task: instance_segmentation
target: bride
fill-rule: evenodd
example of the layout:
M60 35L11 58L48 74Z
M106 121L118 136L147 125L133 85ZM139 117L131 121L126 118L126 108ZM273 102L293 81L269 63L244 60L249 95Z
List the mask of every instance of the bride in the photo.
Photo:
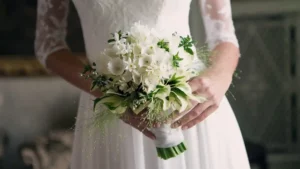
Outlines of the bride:
M211 50L216 51L211 57L212 66L203 74L189 82L194 92L204 96L209 99L204 103L196 105L193 109L177 122L173 123L171 127L181 127L189 149L184 153L169 160L162 160L157 157L155 148L152 139L156 138L149 130L142 130L135 117L125 121L119 120L115 126L107 130L105 135L101 135L100 132L89 135L88 121L92 114L91 107L94 96L100 96L101 93L89 91L90 82L79 76L84 66L82 62L72 54L65 41L66 35L69 0L38 0L38 9L35 47L36 55L42 64L48 69L82 90L76 125L72 159L71 164L71 169L250 169L243 141L239 127L233 112L227 100L224 96L230 85L234 71L239 59L239 49L232 20L230 0L199 0L199 6L201 10L205 29L200 31L205 31L207 42ZM80 17L83 30L87 57L91 63L105 47L106 41L111 33L120 30L127 30L134 22L139 22L150 27L162 28L170 31L170 35L175 31L182 35L190 34L188 15L189 13L191 0L73 0Z

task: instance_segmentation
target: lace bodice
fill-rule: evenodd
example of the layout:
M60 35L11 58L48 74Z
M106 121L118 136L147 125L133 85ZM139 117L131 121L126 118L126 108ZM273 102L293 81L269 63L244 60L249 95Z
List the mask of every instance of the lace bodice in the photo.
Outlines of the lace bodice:
M110 33L120 30L126 30L135 22L140 22L146 25L169 31L169 33L177 32L184 35L190 34L188 18L191 0L73 0L81 21L84 36L87 55L90 60L93 60L105 46L106 42L109 37ZM67 20L69 0L38 0L37 27L36 32L35 47L36 55L43 65L45 65L45 60L51 53L64 48L68 48L65 40L66 36ZM238 42L236 37L231 14L231 5L230 0L199 0L199 4L201 8L206 35L207 42L212 49L221 42L230 42L238 46Z

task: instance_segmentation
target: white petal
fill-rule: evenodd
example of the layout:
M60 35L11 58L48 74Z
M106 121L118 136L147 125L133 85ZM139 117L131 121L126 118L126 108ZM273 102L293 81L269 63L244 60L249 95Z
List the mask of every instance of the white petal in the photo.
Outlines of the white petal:
M120 75L124 73L125 67L124 63L120 58L116 58L112 60L108 63L108 70L109 70L111 74L116 75Z

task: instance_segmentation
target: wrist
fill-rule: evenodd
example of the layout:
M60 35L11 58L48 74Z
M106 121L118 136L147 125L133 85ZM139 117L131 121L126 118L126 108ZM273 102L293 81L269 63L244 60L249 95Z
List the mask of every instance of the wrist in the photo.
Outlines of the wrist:
M208 69L208 71L213 72L213 74L216 74L220 76L225 77L232 79L233 76L235 71L235 66L234 68L227 66L229 65L221 66L223 65L219 65L215 64L217 65L211 65Z

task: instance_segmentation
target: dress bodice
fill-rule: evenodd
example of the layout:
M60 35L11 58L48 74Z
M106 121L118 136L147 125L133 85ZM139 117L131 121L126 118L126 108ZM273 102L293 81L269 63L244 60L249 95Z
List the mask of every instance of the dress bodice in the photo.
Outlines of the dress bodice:
M150 27L156 28L170 34L176 32L184 36L190 34L189 25L189 13L191 0L73 0L81 21L85 42L86 49L88 58L93 60L105 47L107 40L109 39L110 33L121 30L126 31L135 22L139 22ZM36 54L41 63L45 65L45 60L51 53L64 48L68 48L65 39L66 36L67 20L69 5L69 0L38 0L37 27L35 43L35 48ZM222 42L230 42L238 46L231 15L231 7L230 0L198 0L201 11L201 15L204 25L207 43L211 49ZM201 20L200 15L198 20Z
M82 25L85 40L87 55L90 59L92 59L97 56L102 49L106 46L106 43L112 33L120 30L125 31L129 29L135 22L139 22L144 25L166 31L168 33L174 33L175 31L183 35L191 34L189 32L188 14L189 15L190 0L125 0L74 0L75 7L76 7L80 17Z

